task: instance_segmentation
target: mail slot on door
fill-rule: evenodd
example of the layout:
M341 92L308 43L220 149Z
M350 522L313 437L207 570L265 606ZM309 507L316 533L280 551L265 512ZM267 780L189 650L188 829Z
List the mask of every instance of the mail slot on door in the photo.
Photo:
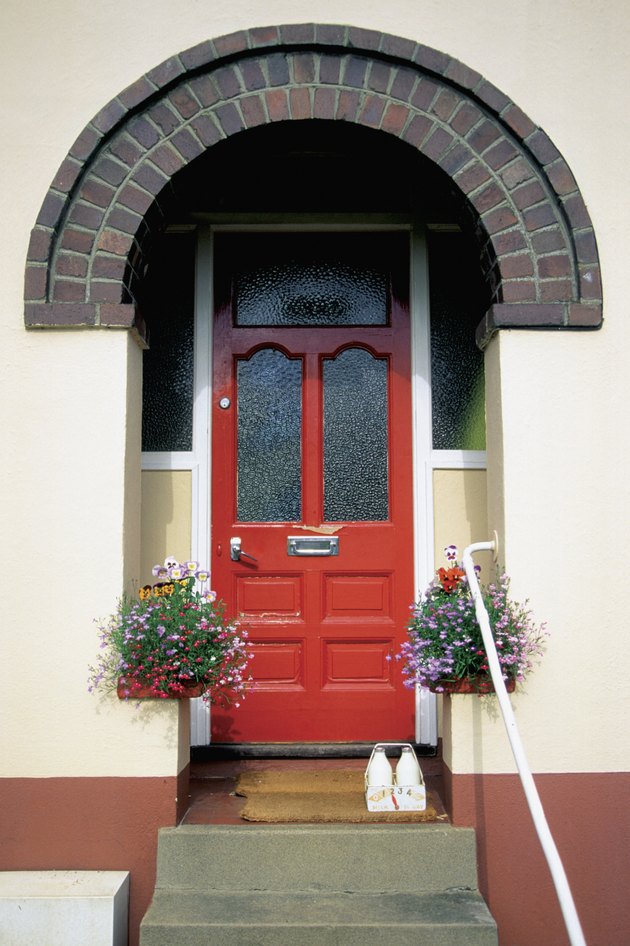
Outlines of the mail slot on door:
M311 536L289 536L287 542L287 551L289 556L338 556L339 539L335 536L331 537Z

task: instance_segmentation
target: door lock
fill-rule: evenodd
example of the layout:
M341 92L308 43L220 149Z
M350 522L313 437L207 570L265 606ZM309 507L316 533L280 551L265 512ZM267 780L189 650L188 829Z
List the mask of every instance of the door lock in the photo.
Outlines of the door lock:
M241 537L230 537L230 558L234 561L240 561L242 557L244 557L257 563L258 559L252 555L242 550L241 545Z

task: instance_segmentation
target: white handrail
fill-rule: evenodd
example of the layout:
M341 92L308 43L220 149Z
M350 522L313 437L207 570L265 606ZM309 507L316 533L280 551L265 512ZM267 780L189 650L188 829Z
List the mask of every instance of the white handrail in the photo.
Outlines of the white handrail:
M463 552L462 562L474 602L476 615L481 631L491 675L507 733L534 824L553 879L571 946L587 946L584 937L564 868L549 828L527 759L514 714L506 689L491 628L472 560L472 553L480 551L495 551L495 542L489 541L470 544Z

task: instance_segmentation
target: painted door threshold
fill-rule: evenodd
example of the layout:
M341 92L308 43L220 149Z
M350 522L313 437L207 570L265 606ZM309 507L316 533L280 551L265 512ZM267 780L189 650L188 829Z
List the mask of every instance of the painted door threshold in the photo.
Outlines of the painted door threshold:
M342 743L238 743L232 744L220 743L191 747L191 761L196 762L235 759L247 759L342 758L369 758L375 743L370 742L344 742ZM415 745L415 750L418 756L429 757L437 756L437 747L430 745Z

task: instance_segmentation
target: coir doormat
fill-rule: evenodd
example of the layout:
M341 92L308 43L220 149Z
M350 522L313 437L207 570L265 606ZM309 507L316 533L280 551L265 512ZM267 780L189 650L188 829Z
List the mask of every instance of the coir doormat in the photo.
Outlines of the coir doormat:
M239 778L235 793L247 799L240 816L245 820L253 822L278 823L414 823L447 821L447 817L439 800L431 791L427 792L427 810L420 812L368 812L365 799L363 771L357 770L285 771L275 769L243 773Z

